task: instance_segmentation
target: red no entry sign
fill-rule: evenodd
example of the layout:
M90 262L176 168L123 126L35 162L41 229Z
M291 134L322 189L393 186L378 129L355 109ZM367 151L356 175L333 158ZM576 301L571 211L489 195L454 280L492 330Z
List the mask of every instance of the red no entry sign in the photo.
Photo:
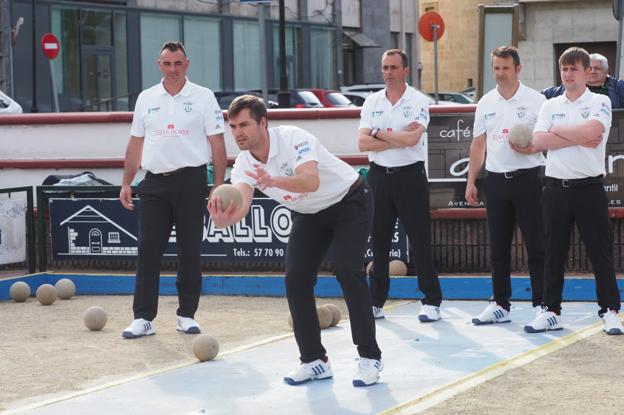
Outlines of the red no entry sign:
M46 57L51 60L55 59L58 55L60 51L60 44L57 38L51 33L47 33L43 35L41 40L41 44L43 52Z
M443 36L445 27L444 22L441 16L435 12L431 11L423 14L419 21L419 32L424 39L428 41L434 41L434 33L433 26L436 25L437 27L437 38L438 40Z

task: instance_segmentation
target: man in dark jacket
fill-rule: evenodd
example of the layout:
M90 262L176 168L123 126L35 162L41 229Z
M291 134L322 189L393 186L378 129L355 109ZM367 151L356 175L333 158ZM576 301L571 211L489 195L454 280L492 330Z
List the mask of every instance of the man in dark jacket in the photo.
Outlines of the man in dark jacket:
M590 55L590 72L587 81L587 85L591 92L609 96L613 109L624 108L624 80L620 79L616 79L607 74L608 70L608 61L602 54L595 53ZM566 89L561 85L556 87L551 87L540 91L548 99L562 95Z

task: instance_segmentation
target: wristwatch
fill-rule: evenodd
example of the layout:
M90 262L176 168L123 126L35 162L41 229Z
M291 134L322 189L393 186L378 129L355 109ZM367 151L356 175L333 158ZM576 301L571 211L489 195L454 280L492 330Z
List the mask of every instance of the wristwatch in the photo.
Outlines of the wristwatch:
M371 135L373 138L377 138L377 134L380 132L380 128L374 128L371 133Z

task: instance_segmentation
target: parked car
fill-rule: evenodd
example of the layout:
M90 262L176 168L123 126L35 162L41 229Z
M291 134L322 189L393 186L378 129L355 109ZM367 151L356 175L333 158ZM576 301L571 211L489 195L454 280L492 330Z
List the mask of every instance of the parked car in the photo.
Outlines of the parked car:
M340 86L340 92L351 101L354 105L358 106L362 106L366 98L373 93L385 88L385 84L381 83L382 84L359 84L344 86Z
M8 96L1 91L0 92L0 114L14 114L23 113L22 109L20 105Z
M325 107L350 107L354 106L350 99L345 96L341 93L335 90L328 90L316 88L311 88L307 90L314 93L321 102Z
M450 103L463 105L466 104L475 104L474 100L468 96L462 93L458 92L438 92L439 101L451 102ZM429 91L428 95L435 99L435 93Z
M366 98L360 95L362 94L358 93L352 93L344 92L343 95L352 102L353 105L360 107L362 106Z
M262 94L254 91L216 91L214 93L218 103L221 109L227 110L232 101L239 96L247 94L251 94L256 96L262 98ZM268 108L275 108L279 107L277 102L270 99L267 104L266 102Z
M476 91L475 87L470 87L461 91L460 92L469 97L474 101L472 102L476 102L475 97L476 99Z
M320 108L324 107L321 102L314 93L306 90L301 90L289 89L290 96L288 108ZM268 89L268 97L270 101L279 102L278 97L279 89ZM250 92L258 94L262 94L261 90L255 89Z

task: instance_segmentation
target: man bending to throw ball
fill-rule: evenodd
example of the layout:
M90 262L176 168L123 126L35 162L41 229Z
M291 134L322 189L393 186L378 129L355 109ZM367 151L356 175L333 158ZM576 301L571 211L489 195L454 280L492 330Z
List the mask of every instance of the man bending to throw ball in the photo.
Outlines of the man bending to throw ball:
M345 298L351 320L352 338L360 356L358 368L353 380L353 387L368 386L377 383L382 369L381 352L377 344L370 296L362 265L373 212L372 195L369 187L350 166L328 152L312 134L291 125L267 129L267 110L262 100L254 96L244 95L234 100L229 108L228 115L231 131L241 151L237 157L231 175L231 182L242 192L243 204L237 209L231 201L226 207L218 197L210 198L208 209L213 222L219 228L227 227L243 219L249 211L255 186L270 197L292 210L292 226L286 253L286 293L302 364L283 378L287 384L296 385L319 379L327 379L334 376L322 342L314 295L318 270L332 241L334 246L334 268Z

